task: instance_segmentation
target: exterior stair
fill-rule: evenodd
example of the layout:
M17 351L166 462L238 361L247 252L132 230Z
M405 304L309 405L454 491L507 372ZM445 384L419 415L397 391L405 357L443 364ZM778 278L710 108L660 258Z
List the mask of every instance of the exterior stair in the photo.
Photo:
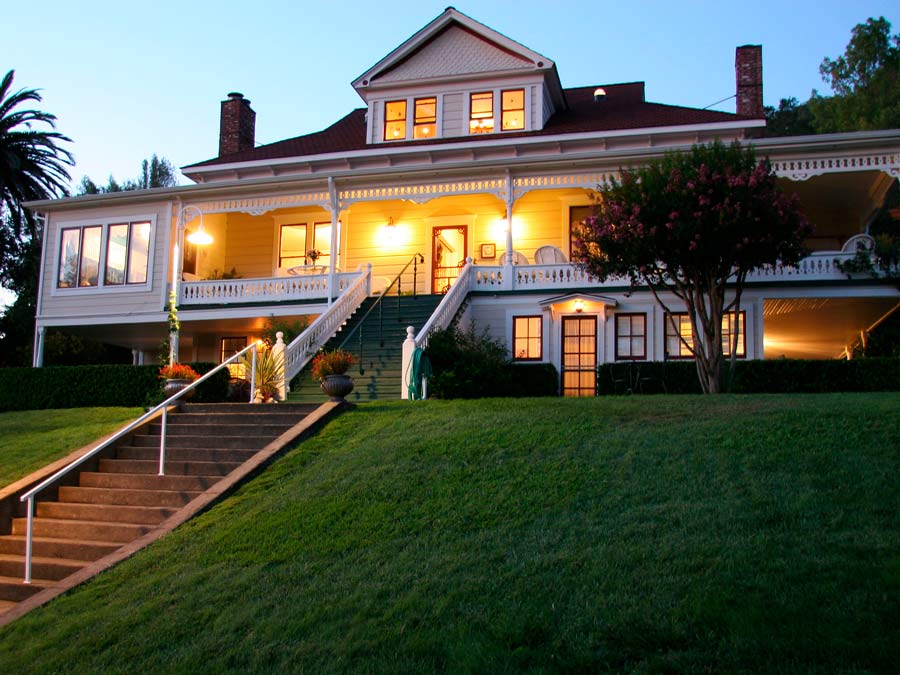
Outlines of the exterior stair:
M73 484L45 490L50 501L36 501L33 528L32 584L24 584L27 518L12 517L10 534L0 536L0 619L21 602L59 582L154 530L236 469L255 457L262 449L316 410L316 405L284 403L275 405L221 404L185 404L179 411L168 413L165 476L157 475L161 425L151 423L134 435L124 439L93 467L71 474Z
M353 403L376 400L395 400L401 398L402 367L402 345L406 337L406 327L412 325L417 331L422 328L444 297L440 295L418 295L414 296L400 296L400 307L395 296L386 297L381 306L366 314L377 303L378 297L367 298L336 335L325 344L324 349L331 350L340 347L362 358L348 373L355 381L355 390L346 398ZM321 403L327 400L316 381L312 381L309 365L292 380L288 401ZM350 340L343 345L348 335Z

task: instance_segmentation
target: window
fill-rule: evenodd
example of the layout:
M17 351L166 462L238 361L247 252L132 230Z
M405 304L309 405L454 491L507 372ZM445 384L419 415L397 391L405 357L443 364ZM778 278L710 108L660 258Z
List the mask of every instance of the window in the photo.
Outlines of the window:
M521 130L525 128L525 94L524 89L503 91L501 95L501 128L503 131L514 130Z
M416 99L414 105L414 127L413 136L415 139L428 138L434 138L436 134L436 119L437 101L435 97Z
M471 134L486 133L492 133L494 129L493 102L493 92L483 92L470 94L470 115L469 130Z
M139 284L146 284L148 264L150 236L150 222L140 222L138 223L118 223L109 225L107 244L105 272L105 285Z
M220 341L220 356L219 363L222 363L237 353L244 349L247 345L247 336L239 337L223 337ZM227 366L231 378L245 379L247 374L242 364L234 362Z
M693 357L691 352L678 336L682 335L689 345L693 346L693 337L690 320L687 313L674 313L666 316L666 354L668 358L676 359ZM722 318L722 333L723 353L726 357L731 355L731 347L735 329L735 312L729 312ZM738 338L737 358L744 358L746 354L745 350L746 334L746 314L742 311L740 315L740 333Z
M309 264L326 265L325 259L331 254L331 222L316 222L314 223L281 224L278 267L286 268ZM313 250L317 250L319 254L315 261L307 255Z
M616 360L642 360L646 358L646 313L623 313L616 314L615 321L616 342L615 353Z
M519 361L533 360L538 361L542 359L542 316L516 316L513 320L513 354L514 360Z
M572 206L569 210L569 258L571 261L575 245L575 241L578 235L578 229L582 221L592 214L592 206Z
M407 103L404 99L399 101L390 101L385 103L385 114L384 137L384 141L404 140L406 137Z
M98 286L98 282L101 248L102 226L95 226L79 227L62 229L58 279L58 288L89 287Z

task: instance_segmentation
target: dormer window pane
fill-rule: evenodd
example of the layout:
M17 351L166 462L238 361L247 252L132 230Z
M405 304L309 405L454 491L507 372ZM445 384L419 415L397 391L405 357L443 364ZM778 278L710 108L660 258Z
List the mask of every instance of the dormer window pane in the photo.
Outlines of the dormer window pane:
M406 139L407 102L404 99L400 101L390 101L385 104L385 116L384 141L401 140Z
M524 89L503 91L501 96L502 102L502 130L521 130L525 128L525 104Z
M415 106L414 129L414 138L418 139L425 138L433 138L436 134L436 98L432 97L431 98L415 99Z
M494 129L493 104L493 92L485 92L483 93L475 93L470 95L470 120L469 127L470 133L492 133Z

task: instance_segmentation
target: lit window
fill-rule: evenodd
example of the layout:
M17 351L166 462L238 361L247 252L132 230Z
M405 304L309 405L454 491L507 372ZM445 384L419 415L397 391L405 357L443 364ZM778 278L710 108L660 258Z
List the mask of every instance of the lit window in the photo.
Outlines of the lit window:
M319 252L319 264L325 264L323 259L328 257L331 253L331 222L319 222L314 224L313 242L312 247Z
M525 128L525 102L524 89L503 91L501 97L502 104L501 111L501 129L505 131L510 130L521 130Z
M247 336L239 337L227 337L221 338L220 345L220 358L219 363L222 363L245 348L247 345ZM231 378L235 378L244 379L247 375L242 364L233 362L227 366Z
M486 92L484 93L475 93L470 95L470 118L469 127L470 133L492 133L494 129L493 104L493 92Z
M102 226L97 225L87 227L67 228L62 230L58 280L58 288L89 287L99 286L99 270L101 250Z
M736 354L738 358L742 358L746 357L745 350L746 322L746 314L742 311L739 318L739 326L735 326L735 312L729 312L723 317L722 326L723 355L730 357L732 344L734 337L735 331L739 328Z
M404 99L400 101L393 101L385 103L385 114L384 141L398 140L402 140L406 138L407 103Z
M306 259L307 249L306 245L307 237L307 225L305 224L296 224L282 225L280 229L280 234L279 267L284 267L288 268L306 264Z
M514 360L542 360L542 316L516 316L513 322L513 350Z
M669 359L692 358L693 355L687 345L693 346L693 336L690 319L687 313L676 313L667 315L666 320L666 354ZM724 356L730 356L732 342L736 328L735 313L731 312L725 315L722 320L722 340L723 352ZM746 313L741 311L737 350L737 357L745 358L746 328Z
M105 285L139 284L146 283L149 255L150 233L150 222L140 222L138 223L121 223L109 225L106 254L105 275Z
M646 358L646 314L617 314L615 318L616 342L616 360L642 360Z
M415 99L414 134L414 138L418 139L425 138L433 138L436 134L436 111L437 107L436 98L433 97L429 98Z

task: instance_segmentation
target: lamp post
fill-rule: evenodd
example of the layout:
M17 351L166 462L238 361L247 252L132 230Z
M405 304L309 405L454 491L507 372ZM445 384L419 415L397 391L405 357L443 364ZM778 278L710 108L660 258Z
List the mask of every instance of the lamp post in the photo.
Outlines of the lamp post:
M173 365L178 360L180 323L177 316L177 308L179 296L179 287L183 270L183 249L185 229L185 214L190 210L196 211L200 219L198 230L187 237L188 242L197 245L207 245L213 242L213 238L203 228L203 213L197 206L188 205L178 210L175 243L173 254L172 274L169 301L169 312L168 317L170 345L169 356L169 365Z

